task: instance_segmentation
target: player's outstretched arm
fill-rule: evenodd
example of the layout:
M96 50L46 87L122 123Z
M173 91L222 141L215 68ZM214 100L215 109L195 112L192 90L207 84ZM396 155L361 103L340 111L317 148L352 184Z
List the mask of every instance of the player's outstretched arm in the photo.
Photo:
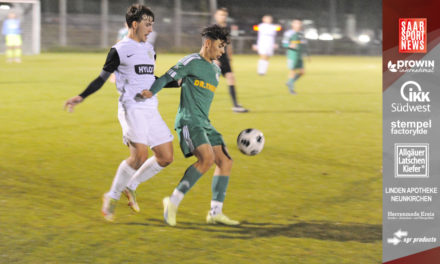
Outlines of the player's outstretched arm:
M115 48L111 48L109 52L103 69L98 77L92 81L84 91L80 94L67 100L65 103L64 109L70 111L68 112L73 112L74 107L78 104L82 102L88 96L92 94L101 88L110 76L118 67L120 63L119 56Z
M164 74L164 75L157 79L153 84L149 90L144 90L141 92L141 96L144 98L150 98L154 95L156 94L169 83L175 80L168 75L169 74Z
M64 110L67 110L69 112L73 112L75 106L80 103L84 100L84 98L78 95L71 98L66 101L64 106Z
M73 112L75 106L80 103L88 96L92 94L101 88L105 82L109 77L111 73L104 70L103 70L99 76L88 85L88 86L81 94L71 98L66 101L64 107L65 111L67 108L68 112Z

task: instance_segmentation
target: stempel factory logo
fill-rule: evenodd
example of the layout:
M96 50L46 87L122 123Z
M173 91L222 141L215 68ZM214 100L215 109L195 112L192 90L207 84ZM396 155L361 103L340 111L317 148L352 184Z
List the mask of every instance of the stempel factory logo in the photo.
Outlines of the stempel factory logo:
M399 53L427 53L427 18L399 18Z

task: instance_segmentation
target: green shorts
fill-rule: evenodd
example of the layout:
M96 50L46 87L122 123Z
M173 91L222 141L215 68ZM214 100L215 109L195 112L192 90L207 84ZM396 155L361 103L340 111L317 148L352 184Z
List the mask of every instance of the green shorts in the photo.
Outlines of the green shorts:
M220 145L225 146L222 136L211 124L207 127L196 126L188 124L181 127L175 129L177 133L180 145L181 150L185 157L189 157L193 155L194 150L199 146L203 144L210 144L211 146L215 146Z
M290 57L287 61L288 69L292 70L299 69L303 69L303 60L302 58L298 58L292 59Z
M8 34L10 35L6 35L6 46L11 47L17 46L21 46L22 44L22 42L21 35L15 34Z

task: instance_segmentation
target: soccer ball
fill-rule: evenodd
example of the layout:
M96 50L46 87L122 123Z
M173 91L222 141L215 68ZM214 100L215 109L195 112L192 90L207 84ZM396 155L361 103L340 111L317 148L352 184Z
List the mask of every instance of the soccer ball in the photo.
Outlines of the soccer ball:
M265 140L264 136L262 132L256 129L249 128L244 130L239 133L237 140L237 145L240 151L244 154L252 156L257 154L261 152L264 146Z

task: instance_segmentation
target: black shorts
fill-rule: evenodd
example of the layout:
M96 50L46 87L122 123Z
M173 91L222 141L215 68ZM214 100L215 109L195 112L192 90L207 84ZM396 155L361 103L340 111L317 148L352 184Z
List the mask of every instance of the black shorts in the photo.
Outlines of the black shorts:
M219 59L221 72L223 76L227 73L232 72L232 70L230 64L229 59L226 53L224 53Z

